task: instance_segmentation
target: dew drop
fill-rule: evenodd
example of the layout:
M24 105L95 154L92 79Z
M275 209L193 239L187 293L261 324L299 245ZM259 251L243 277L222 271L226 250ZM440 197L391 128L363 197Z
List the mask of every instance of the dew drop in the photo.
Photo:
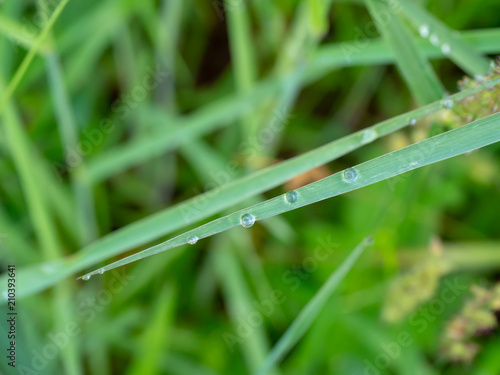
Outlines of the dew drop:
M241 225L245 228L248 228L252 226L255 222L255 218L252 214L248 214L248 213L241 216L240 221Z
M447 109L451 109L453 107L454 103L453 99L449 98L447 98L442 101L442 106Z
M449 44L445 43L443 45L442 43L441 49L442 53L446 56L450 54L451 50L451 48Z
M416 124L417 120L415 118L411 118L410 121L410 125L413 126Z
M358 176L357 170L353 168L349 168L343 171L343 180L348 183L352 183L355 182Z
M421 37L426 38L428 37L430 33L430 29L428 25L424 24L420 26L418 30Z
M285 199L286 203L291 204L297 202L298 198L298 193L294 190L290 191L285 194Z
M85 275L81 278L86 281L90 279L91 275Z
M439 43L439 39L437 35L435 34L434 34L430 36L430 40L431 44L434 44L432 45L437 46Z
M363 144L369 143L373 141L377 138L377 134L375 130L370 128L368 129L367 129L363 132L362 139Z
M98 273L102 275L105 271L104 268L102 268L98 270Z
M188 243L192 245L196 244L199 239L198 237L193 235L194 236L190 236L188 239Z

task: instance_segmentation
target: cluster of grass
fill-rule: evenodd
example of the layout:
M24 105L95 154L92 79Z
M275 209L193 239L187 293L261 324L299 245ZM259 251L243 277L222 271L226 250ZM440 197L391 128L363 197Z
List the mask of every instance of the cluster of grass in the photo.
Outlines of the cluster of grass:
M142 2L138 0L88 2L42 0L31 3L5 1L0 4L0 262L16 265L17 331L17 369L0 362L3 373L70 374L207 374L238 373L457 374L498 374L500 365L496 359L500 342L490 302L488 333L468 326L467 344L439 352L451 335L445 328L467 299L469 285L494 283L500 266L500 234L497 224L500 124L497 105L499 72L492 60L500 51L499 7L494 0L423 3L406 0L281 1L271 2L235 0ZM7 296L7 274L0 277L0 291ZM465 73L472 77L459 91L457 83ZM7 336L7 327L3 321L0 334Z

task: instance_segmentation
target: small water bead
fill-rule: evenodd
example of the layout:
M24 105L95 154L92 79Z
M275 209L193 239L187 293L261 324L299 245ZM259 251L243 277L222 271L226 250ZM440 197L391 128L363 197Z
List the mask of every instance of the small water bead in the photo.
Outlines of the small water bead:
M100 268L102 269L99 269L98 273L102 275L105 271L104 268Z
M86 281L90 279L91 275L85 275L81 278Z
M377 134L375 130L370 128L364 131L362 137L362 141L364 144L369 143L376 139L377 138Z
M437 35L433 34L432 36L431 34L430 40L431 44L434 44L432 45L437 46L439 43L439 39Z
M411 118L410 121L410 125L413 126L416 124L417 120L415 118Z
M447 109L451 109L453 107L454 103L453 99L449 98L447 98L442 101L442 106Z
M285 199L286 203L291 204L297 202L298 198L298 193L295 191L294 190L287 192L285 195Z
M451 48L449 44L445 43L443 45L442 43L441 50L444 55L449 55L451 51Z
M349 168L343 171L343 180L348 183L352 183L355 182L358 176L357 170L353 168Z
M430 33L430 29L428 25L424 24L425 25L421 25L418 30L421 37L426 38L428 37Z
M242 227L247 228L252 227L255 222L255 217L251 214L245 214L241 216L240 221Z
M193 235L194 236L190 236L188 239L188 243L192 245L196 244L199 239L198 237Z

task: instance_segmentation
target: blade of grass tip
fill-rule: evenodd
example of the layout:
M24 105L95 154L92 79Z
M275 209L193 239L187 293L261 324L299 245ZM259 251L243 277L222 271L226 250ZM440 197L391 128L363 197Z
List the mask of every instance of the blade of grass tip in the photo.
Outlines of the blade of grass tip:
M19 279L18 298L30 295L51 286L66 277L106 259L158 238L197 221L202 220L248 198L278 186L300 174L331 161L373 141L373 131L376 127L378 136L383 136L408 126L413 119L418 120L441 109L442 103L436 102L384 121L364 130L331 142L308 152L283 162L258 171L157 213L111 233L80 250L78 254L52 262L19 269ZM495 78L480 84L476 87L458 92L450 97L455 103L499 83L500 78ZM5 291L5 283L6 275L1 275L0 280L0 291ZM44 269L49 266L54 269L53 273L47 275ZM198 208L201 203L204 207L203 211Z
M346 259L329 277L319 290L301 311L273 348L271 352L262 366L256 373L256 375L263 375L268 373L270 369L279 364L283 358L295 345L304 335L313 323L324 306L342 280L344 279L364 250L367 246L372 244L373 241L371 237L367 237L352 251Z
M24 58L21 64L16 71L0 100L0 114L2 113L9 99L13 94L25 74L36 54L43 44L54 24L65 7L69 0L62 0L57 6L42 31L37 38L34 44L30 49Z
M393 51L397 66L410 90L420 104L427 104L440 99L445 95L445 90L435 73L430 63L418 48L414 39L408 28L403 23L396 14L396 10L378 0L366 0L365 3L376 25L383 37L391 47ZM388 19L384 20L382 14L389 14Z
M417 28L421 36L430 40L431 44L439 47L445 56L447 56L467 73L473 77L478 76L482 77L486 75L490 68L490 61L481 55L474 46L465 42L443 23L418 4L407 0L398 0L402 8L403 14L407 20Z
M384 155L335 174L287 193L213 221L152 247L105 266L99 270L95 270L82 277L86 280L94 275L176 247L196 241L239 225L250 227L258 220L263 219L348 192L376 183L415 169L466 153L499 141L500 137L500 113L497 113L458 128ZM372 131L376 133L377 126Z

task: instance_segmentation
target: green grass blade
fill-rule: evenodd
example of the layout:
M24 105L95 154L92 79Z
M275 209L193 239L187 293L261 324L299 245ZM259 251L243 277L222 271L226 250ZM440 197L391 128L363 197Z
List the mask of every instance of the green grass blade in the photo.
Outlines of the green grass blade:
M330 276L320 289L307 304L292 323L273 348L262 367L255 374L262 375L266 374L276 365L280 362L283 358L303 336L311 326L326 303L342 280L343 280L367 246L371 244L372 239L367 237L352 251L346 259Z
M78 127L74 118L73 112L63 79L62 69L56 52L52 52L46 58L49 82L52 95L53 104L57 119L58 128L62 143L62 150L76 150L78 147ZM93 194L92 189L88 181L75 179L72 175L72 183L73 193L76 203L77 221L80 234L80 244L86 244L97 238L97 225L94 210Z
M258 108L264 100L268 99L287 86L299 79L303 73L301 68L278 80L272 79L255 85L253 89L244 95L235 98L231 95L198 110L187 118L183 118L175 125L179 128L172 132L171 128L172 124L167 122L164 116L154 116L159 121L166 124L159 128L152 134L133 140L129 143L100 154L88 160L88 171L84 172L92 182L96 183L127 169L151 159L162 153L172 150L193 137L201 137ZM306 69L304 79L308 82L316 80L333 69L354 65L387 64L394 62L394 53L386 44L379 41L372 41L369 45L357 53L351 56L351 60L346 59L345 44L340 43L321 48L314 55ZM500 48L494 38L500 35L500 31L493 35L488 35L485 47L491 52L496 51L500 52ZM440 50L423 42L421 47L428 55L436 57L443 56ZM477 36L474 40L483 38Z
M236 330L240 323L238 319L248 316L254 310L254 306L252 305L253 297L246 282L245 278L233 248L230 245L229 237L221 237L214 245L212 249L212 260L217 277L220 281L229 314ZM269 347L265 333L264 326L254 327L252 334L241 343L239 348L244 356L247 368L252 372L256 370L264 361L268 353ZM235 348L230 343L229 339L226 339L224 334L224 340L232 353Z
M249 226L255 221L263 219L370 185L418 168L444 160L485 146L500 141L500 112L464 126L433 137L361 164L295 190L295 199L292 203L287 197L287 193L245 209L215 220L162 243L88 273L85 277L87 279L91 276L188 243L191 238L201 239L226 230L239 225L245 226L245 217L254 221ZM372 131L376 133L380 126L375 126Z
M152 310L149 319L149 324L145 325L141 336L138 341L139 345L136 346L136 354L126 373L128 375L157 374L161 373L160 368L165 352L168 352L168 342L172 337L170 328L173 324L175 310L176 290L172 285L165 284L162 288L156 301L156 305Z
M363 145L363 132L371 131L368 129L334 141L301 155L281 163L256 172L199 196L164 210L112 233L86 246L76 255L70 258L58 260L50 264L53 272L48 273L44 271L46 264L31 267L19 270L20 278L18 293L19 297L32 294L44 289L68 276L125 251L141 245L210 216L259 193L269 190L311 169L331 161L356 149ZM412 118L420 119L443 108L441 102L436 102L382 122L376 125L378 135L382 136L406 127ZM456 102L490 87L500 83L500 77L481 84L474 88L465 90L449 97ZM197 208L201 204L205 205L203 212ZM0 284L5 278L5 274L0 279Z
M8 101L13 94L20 82L24 76L32 61L43 44L54 24L64 9L69 0L62 0L55 9L47 23L26 55L8 85L0 100L0 115L3 111Z
M392 64L395 60L394 52L389 44L380 39L370 39L369 44L361 48L352 48L357 45L352 42L332 43L328 44L317 50L307 68L306 75L306 81L313 81L323 76L333 69L337 69L348 66L368 66L376 64ZM474 30L461 32L456 35L463 43L474 45L479 52L491 54L500 53L500 46L498 42L500 38L500 29L496 29ZM434 46L427 41L419 38L416 42L419 49L427 58L432 59L447 57L438 46Z
M39 183L35 169L37 163L33 162L34 154L28 143L14 106L7 97L5 111L3 115L4 128L13 160L19 175L31 220L45 260L51 260L63 256L64 252L59 240L57 230L48 210L47 198L44 190L39 189ZM72 283L65 283L57 286L54 290L54 297L53 301L55 328L62 331L64 325L73 319L69 302L72 291ZM76 375L81 373L78 351L78 346L77 342L72 342L62 350L62 359L66 373ZM3 78L0 76L0 87L3 87Z
M6 36L10 43L15 43L24 48L29 49L33 47L34 45L33 39L22 37L26 33L22 24L15 20L0 14L0 33ZM41 46L39 52L44 53L48 51L48 46Z
M406 0L398 0L402 7L404 16L418 29L422 36L430 38L431 43L437 45L442 51L446 55L467 73L472 76L485 76L490 68L490 63L488 59L480 55L476 48L472 44L468 44L464 42L451 30L443 23L416 3Z
M239 116L250 112L255 105L270 95L276 94L281 87L280 81L273 80L246 94L235 97L228 97L202 108L186 118L179 119L175 125L171 123L164 127L160 127L152 134L135 140L127 145L115 148L89 160L86 171L80 173L86 173L93 182L98 182L131 166L139 164L163 152L171 150L183 143L195 138L200 137L225 125Z
M444 88L423 53L422 54L418 48L412 35L406 26L395 13L397 11L379 0L366 0L367 7L379 30L383 37L392 48L395 58L397 66L410 90L420 104L426 104L438 100L444 96L445 92ZM382 14L389 15L387 20L381 17Z

